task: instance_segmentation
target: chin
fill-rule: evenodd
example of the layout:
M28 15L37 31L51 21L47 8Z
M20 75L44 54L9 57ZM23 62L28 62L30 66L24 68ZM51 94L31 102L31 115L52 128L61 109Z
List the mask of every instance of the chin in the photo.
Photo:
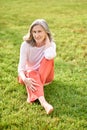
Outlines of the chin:
M42 41L35 41L39 44L42 44L44 42Z

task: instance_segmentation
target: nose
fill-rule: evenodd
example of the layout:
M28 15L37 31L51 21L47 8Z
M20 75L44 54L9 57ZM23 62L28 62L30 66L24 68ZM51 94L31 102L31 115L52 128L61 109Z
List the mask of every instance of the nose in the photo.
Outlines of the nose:
M37 31L35 34L36 39L39 35L39 33Z

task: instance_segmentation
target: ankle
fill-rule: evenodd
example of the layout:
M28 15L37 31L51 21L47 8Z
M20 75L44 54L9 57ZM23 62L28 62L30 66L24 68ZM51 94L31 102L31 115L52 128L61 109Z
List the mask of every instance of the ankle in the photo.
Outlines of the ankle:
M40 96L42 97L39 97L39 100L41 104L41 106L44 106L44 103L46 103L45 97L44 96Z
M41 104L42 108L43 106L47 114L50 114L53 110L53 106L47 102L43 96L39 98L39 100Z

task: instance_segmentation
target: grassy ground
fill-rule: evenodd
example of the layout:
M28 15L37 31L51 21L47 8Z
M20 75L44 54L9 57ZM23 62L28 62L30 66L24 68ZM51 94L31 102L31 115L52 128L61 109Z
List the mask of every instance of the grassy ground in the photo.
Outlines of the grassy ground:
M0 99L0 130L87 130L87 1L85 0L0 0ZM42 18L46 19L53 33L54 37L57 47L57 56L55 59L55 79L52 84L45 87L45 94L46 98L54 107L54 112L48 116L40 105L41 104L35 103L32 105L27 104L26 101L27 96L25 88L19 84L18 85L17 78L17 69L19 57L19 49L22 41L22 37L26 34L29 26L35 18Z

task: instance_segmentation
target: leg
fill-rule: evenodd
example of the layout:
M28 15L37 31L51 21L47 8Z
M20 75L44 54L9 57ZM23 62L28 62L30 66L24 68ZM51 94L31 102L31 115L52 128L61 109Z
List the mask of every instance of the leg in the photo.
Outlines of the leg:
M28 95L27 102L30 103L34 101L40 97L40 96L44 96L43 85L41 82L40 77L38 71L33 71L29 72L26 72L25 75L27 78L31 78L35 79L40 86L36 86L37 90L37 91L34 92L29 89L29 86L26 86L27 93ZM21 77L18 77L18 79L19 83L24 84L23 79L22 81Z
M39 75L40 73L41 80L43 84L47 83L52 82L52 81L54 78L54 60L48 60L44 58L41 62L39 70ZM39 97L39 100L41 104L45 109L47 114L50 114L53 110L53 106L47 102L44 96L40 96L42 97Z
M30 88L26 86L26 88L28 96L27 101L29 103L33 103L31 102L37 99L39 100L42 107L44 107L44 109L45 109L47 114L50 114L53 110L52 104L51 106L46 100L44 96L43 88L42 84L40 88L37 89L39 89L39 93L34 93L29 89ZM37 74L34 72L30 73L31 74L27 73L26 74L25 73L26 77L31 77L35 79L35 77L39 77L35 75ZM24 84L21 78L22 77L18 77L18 79L19 83Z
M27 91L28 95L27 101L30 103L31 102L37 99L39 99L39 100L41 104L45 109L47 114L50 114L53 110L52 104L51 106L46 100L45 101L43 86L45 83L50 82L53 80L54 76L54 61L52 60L48 60L44 58L43 59L41 62L40 67L38 71L27 72L25 75L27 76L25 77L34 78L37 82L38 84L39 82L40 86L35 86L39 89L37 90L39 91L33 92L29 89L30 88L26 86ZM19 83L20 83L24 84L22 80L21 79L20 77L19 79Z
M46 58L42 58L44 59L42 60L40 65L39 72L41 79L41 80L43 84L47 83L52 82L52 81L54 78L54 60L53 59L51 60L47 60Z

